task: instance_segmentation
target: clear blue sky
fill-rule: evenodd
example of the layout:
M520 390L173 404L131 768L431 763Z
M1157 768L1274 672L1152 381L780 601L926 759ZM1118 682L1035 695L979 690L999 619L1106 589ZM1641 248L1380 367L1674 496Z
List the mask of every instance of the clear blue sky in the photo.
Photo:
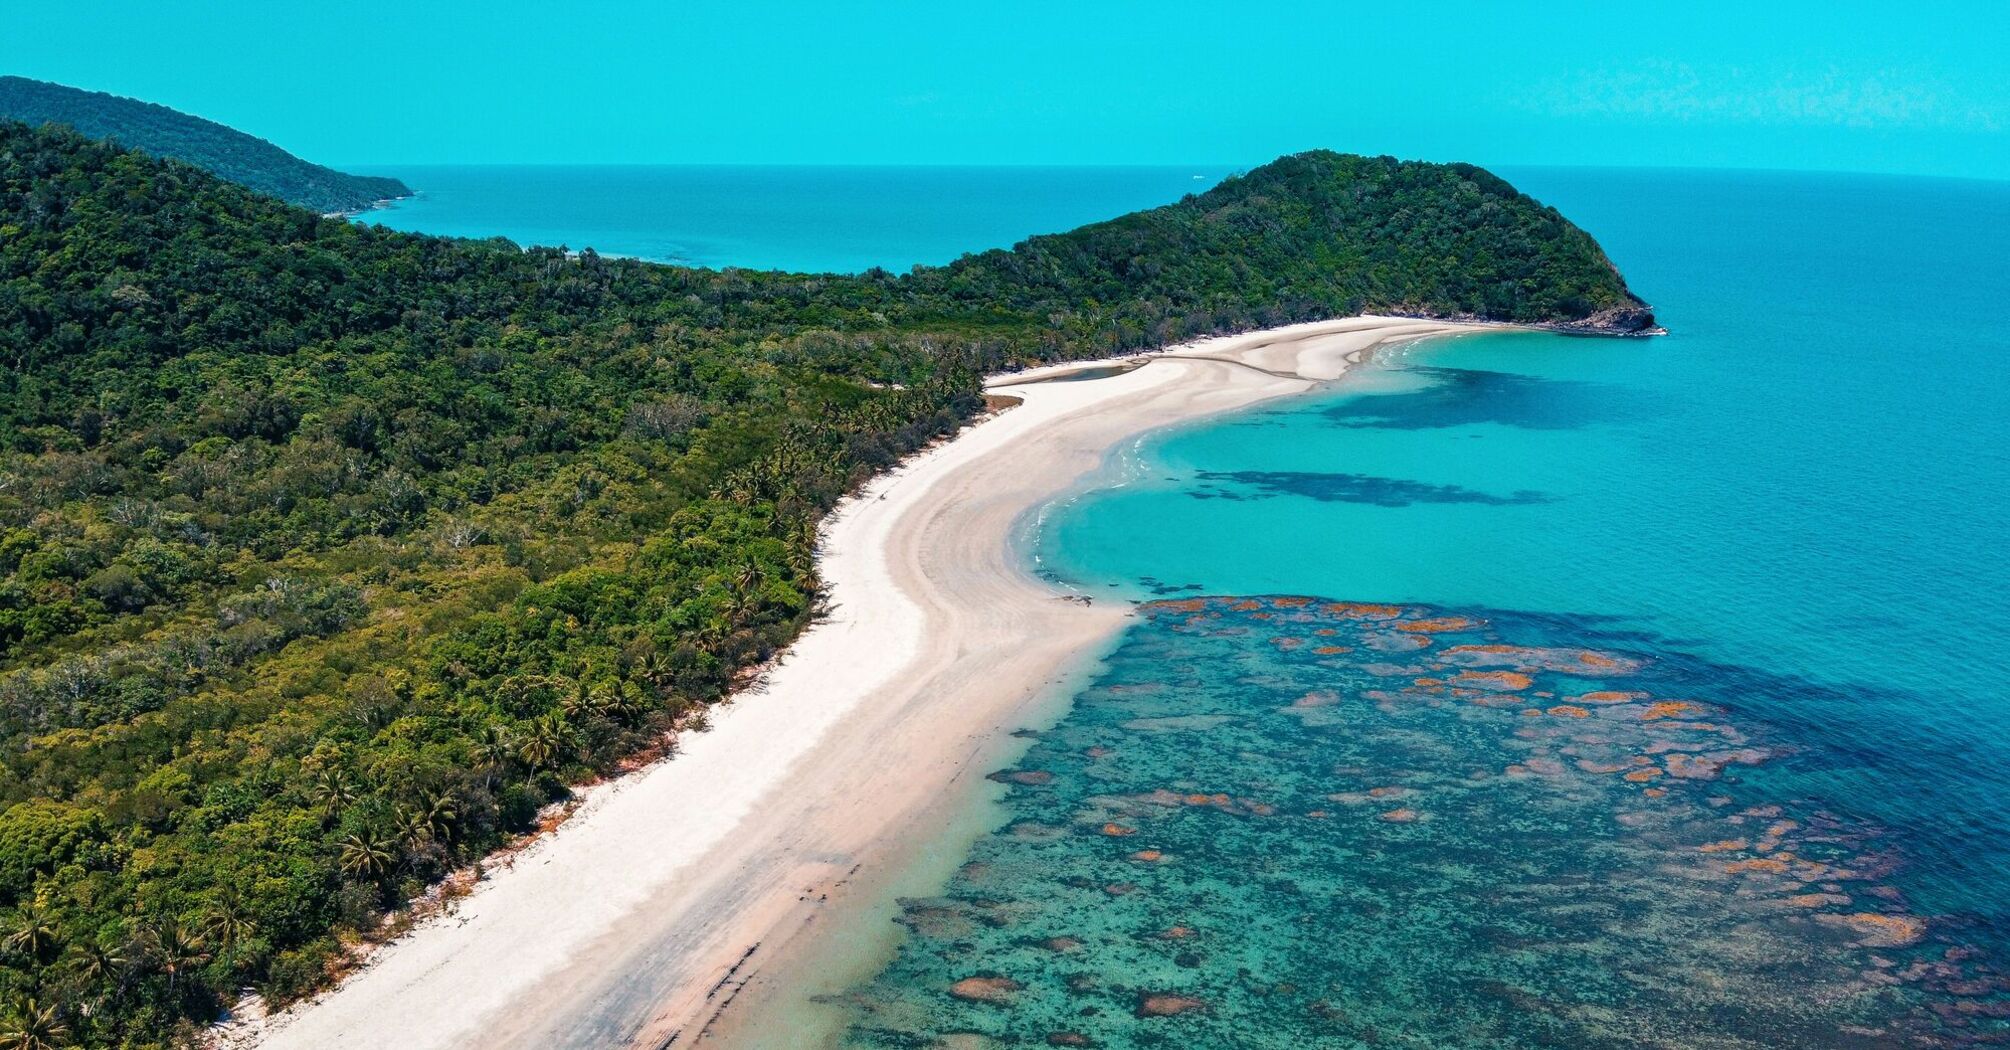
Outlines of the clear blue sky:
M1204 2L841 3L498 0L362 5L255 0L15 0L0 6L0 71L154 100L244 129L323 163L1255 163L1310 146L1492 164L1704 165L1865 170L2010 178L2010 3L1554 3L1533 14L1506 3Z

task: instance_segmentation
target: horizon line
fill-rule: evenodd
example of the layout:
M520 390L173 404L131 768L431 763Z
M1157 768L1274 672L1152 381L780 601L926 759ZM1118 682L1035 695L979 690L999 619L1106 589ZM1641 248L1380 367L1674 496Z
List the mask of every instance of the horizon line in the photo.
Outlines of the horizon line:
M398 167L431 168L692 168L771 168L852 170L885 169L964 170L994 169L1146 170L1229 169L1224 177L1241 174L1279 159L1326 146L1288 152L1261 162L1188 161L1184 162L1079 162L1045 161L949 162L850 161L449 161L434 160L313 162L338 170L389 169ZM1995 175L1948 174L1859 168L1752 166L1713 164L1583 164L1544 162L1502 162L1450 161L1383 153L1355 153L1362 156L1393 156L1399 160L1446 164L1467 164L1487 170L1530 169L1647 172L1664 171L1754 174L1837 175L1995 183L2010 182L2010 173Z

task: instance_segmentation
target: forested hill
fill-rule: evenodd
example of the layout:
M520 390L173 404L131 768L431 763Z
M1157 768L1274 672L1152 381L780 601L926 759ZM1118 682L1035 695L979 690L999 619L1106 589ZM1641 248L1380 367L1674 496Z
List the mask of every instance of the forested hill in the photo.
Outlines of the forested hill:
M196 169L50 128L0 122L0 1046L32 1032L94 1046L170 1046L247 985L283 1002L319 986L387 910L526 827L571 785L659 746L803 627L815 603L815 524L848 488L979 411L979 374L1003 366L1372 308L1569 323L1637 306L1594 244L1564 220L1476 169L1310 154L1265 166L1185 203L899 277L708 271L403 234L292 208Z
M157 156L181 160L258 191L319 212L350 212L364 209L379 201L411 195L411 190L394 178L351 175L300 159L273 144L224 125L151 103L14 76L0 76L0 119L16 119L33 125L48 122L69 125L90 138L110 138Z
M1058 235L1034 237L1009 251L989 251L916 276L916 283L935 292L1003 284L1027 305L1064 312L1086 297L1105 303L1128 301L1186 320L1183 331L1229 325L1250 315L1278 320L1376 311L1538 323L1610 332L1650 329L1654 319L1587 233L1482 168L1313 151L1285 157L1184 201Z

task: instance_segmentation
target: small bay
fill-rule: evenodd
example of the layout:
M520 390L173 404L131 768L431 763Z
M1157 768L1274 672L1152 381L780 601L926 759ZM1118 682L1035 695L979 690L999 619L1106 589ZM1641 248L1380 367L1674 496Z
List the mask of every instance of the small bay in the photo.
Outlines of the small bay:
M852 1043L915 1046L965 1033L998 1041L1114 1046L1471 1045L1956 1045L2002 1038L2010 860L2001 814L2010 806L2010 560L2002 557L2010 451L2010 342L1994 318L2010 287L1994 257L2010 223L2010 185L1977 182L1772 173L1535 170L1504 173L1596 234L1674 334L1635 342L1502 332L1421 343L1384 356L1327 391L1155 436L1118 452L1093 486L1043 515L1027 544L1042 573L1094 596L1154 602L1068 716L1026 758L1051 780L1007 787L1006 818L938 897L910 901L902 950L853 1000ZM1452 617L1485 637L1435 637L1415 656L1393 656L1347 625L1276 627L1273 595L1398 604L1407 618ZM1504 646L1600 653L1638 672L1570 677L1530 656L1502 658L1507 700L1444 653ZM1634 716L1719 736L1706 742L1641 731ZM1228 723L1139 729L1151 718L1224 716ZM1191 600L1222 619L1190 623L1161 611Z
M2010 529L2010 339L1996 318L2010 292L1999 248L2010 228L2010 184L1821 174L1506 168L1500 173L1593 232L1673 334L1648 341L1489 332L1386 352L1330 389L1145 438L1027 529L1025 556L1056 583L1142 611L1060 720L1036 737L956 874L903 903L883 969L822 998L856 1045L1345 1046L1959 1045L2002 1038L2010 954L2010 687ZM1205 189L1224 169L449 169L400 171L423 195L366 218L400 228L570 246L700 265L846 270L931 263Z

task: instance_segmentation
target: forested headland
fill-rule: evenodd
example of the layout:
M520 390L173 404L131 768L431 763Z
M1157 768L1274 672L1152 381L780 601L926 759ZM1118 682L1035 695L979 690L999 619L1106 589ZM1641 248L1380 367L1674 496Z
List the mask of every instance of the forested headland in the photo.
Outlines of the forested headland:
M64 124L92 138L107 138L157 156L181 160L212 171L222 177L317 212L356 212L384 200L410 196L411 189L395 178L349 174L303 160L272 143L227 126L157 104L15 76L0 76L0 120L11 119L34 125L45 123Z
M980 412L980 375L1017 364L1155 346L1190 336L1377 310L1632 330L1652 321L1588 234L1482 169L1315 152L1287 157L1170 206L904 274L820 275L678 268L551 249L417 236L318 216L185 165L52 128L0 122L0 1019L17 1044L161 1047L182 1043L243 987L286 1002L323 985L348 944L444 874L532 827L541 809L690 726L815 615L817 522L849 489Z

